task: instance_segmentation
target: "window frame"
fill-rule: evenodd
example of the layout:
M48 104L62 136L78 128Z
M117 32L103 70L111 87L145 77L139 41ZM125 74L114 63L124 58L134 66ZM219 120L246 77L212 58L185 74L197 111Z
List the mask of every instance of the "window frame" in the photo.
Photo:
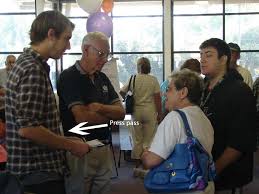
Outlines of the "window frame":
M173 70L175 69L174 64L175 58L175 54L180 53L178 54L193 53L199 53L199 50L186 50L188 51L179 50L175 51L174 48L174 30L173 32L174 26L174 21L175 17L179 17L179 16L183 17L198 16L205 16L203 17L210 16L221 16L222 18L222 25L223 23L222 30L222 39L226 41L226 16L237 15L259 15L259 11L257 12L226 12L226 0L222 0L222 11L221 13L217 13L191 14L174 14L174 5L177 0L171 0L171 35L172 39L171 44L171 69ZM241 49L241 54L244 53L256 53L258 52L259 54L259 49Z

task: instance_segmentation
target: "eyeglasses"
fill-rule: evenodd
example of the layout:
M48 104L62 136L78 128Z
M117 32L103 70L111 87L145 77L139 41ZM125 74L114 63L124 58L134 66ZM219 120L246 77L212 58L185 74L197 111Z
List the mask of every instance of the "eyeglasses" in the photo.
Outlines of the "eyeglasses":
M112 55L109 53L104 52L99 50L92 45L89 45L98 53L98 57L101 59L105 59L104 58L108 59L108 60L112 58Z

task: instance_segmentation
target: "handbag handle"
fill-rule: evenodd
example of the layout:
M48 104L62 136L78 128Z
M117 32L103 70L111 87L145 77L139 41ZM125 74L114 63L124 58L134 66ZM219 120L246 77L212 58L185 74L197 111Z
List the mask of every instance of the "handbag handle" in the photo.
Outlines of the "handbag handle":
M133 85L132 94L134 91L135 85L135 81L136 75L132 75L130 79L127 91L129 91L132 79L133 76Z
M193 137L193 135L190 128L186 115L183 111L179 110L174 110L179 113L183 121L185 130L186 131L186 135L189 137Z

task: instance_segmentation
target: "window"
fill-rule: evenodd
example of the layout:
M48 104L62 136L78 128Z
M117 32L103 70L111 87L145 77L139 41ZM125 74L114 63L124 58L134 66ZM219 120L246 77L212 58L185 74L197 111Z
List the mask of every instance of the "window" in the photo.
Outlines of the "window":
M150 59L151 65L151 74L157 77L157 78L161 84L163 80L163 12L162 1L132 1L130 2L115 2L113 13L113 22L114 28L113 39L112 43L113 53L119 58L118 62L117 60L119 72L119 80L121 84L125 84L132 74L136 74L137 72L136 63L138 58L144 56Z
M258 14L248 15L227 15L226 18L226 38L227 42L235 42L240 46L241 50L259 50L259 23L256 21L259 21L259 12Z
M23 48L27 46L29 42L29 34L28 34L30 27L31 23L35 17L35 0L8 0L1 4L0 9L0 33L2 36L0 43L0 68L5 68L5 63L6 57L11 54L17 56L22 52Z
M180 14L185 14L189 15L198 14L206 14L221 13L222 11L222 0L206 0L208 1L202 0L174 0L172 1L173 5L173 14L177 15Z
M120 84L121 85L125 84L127 82L131 75L136 74L137 74L137 67L136 63L138 58L142 57L146 57L150 60L151 66L151 73L155 76L156 76L159 82L162 83L163 81L162 73L163 71L163 54L134 54L128 53L130 54L116 54L115 57L120 59L117 62L118 70L119 74L119 78Z
M259 16L259 0L247 1L249 0L226 0L226 9L225 22L226 20L225 32L226 42L235 42L240 46L241 50L241 56L239 62L240 65L247 68L251 73L254 80L259 76L259 71L258 73L259 67L259 22L258 24Z
M18 15L20 16L14 15L0 15L0 22L1 20L0 27L0 34L4 35L4 38L1 38L0 45L1 50L5 51L6 52L22 52L22 51L24 47L28 46L29 42L29 32L31 24L35 17L35 15Z
M173 65L174 63L174 68L175 70L179 70L180 68L186 60L191 58L198 59L199 61L200 55L199 53L175 53L174 56L174 60Z
M254 12L258 12L259 2L258 0L225 0L225 12L228 13L243 13Z
M81 58L81 54L75 54L73 55L63 55L63 61L62 59L63 63L63 69L67 69L69 67L75 64L76 60L80 60Z
M219 16L175 16L174 21L174 28L173 26L174 34L174 46L173 46L175 51L196 51L200 44L205 40L211 37L215 37L223 39L222 38L222 18Z
M52 9L52 3L49 1L37 0L37 2L34 0L8 0L1 4L0 9L0 34L4 35L0 42L0 63L1 61L0 68L4 68L5 64L4 63L8 54L14 54L17 58L22 52L24 47L28 47L30 42L29 35L30 26L35 18L36 14L36 9L35 4L37 3L38 7L38 11L48 10ZM56 64L55 66L56 61L50 59L48 62L51 68L50 71L50 76L52 84L55 90L56 86Z
M0 9L0 13L33 13L35 12L35 0L8 0L1 4Z
M136 73L136 62L139 57L145 56L149 58L152 64L151 73L155 75L161 83L163 80L163 32L162 27L163 17L162 12L163 14L162 0L158 1L144 1L114 2L114 6L112 14L113 22L113 36L110 40L111 46L111 51L115 57L120 58L117 62L119 72L119 80L121 85L125 84L131 74ZM81 9L76 3L62 3L62 12L71 19L71 20L76 26L71 41L71 50L67 50L62 60L63 70L74 64L76 59L77 60L81 58L81 43L83 36L87 33L86 29L86 25L88 14Z
M183 61L191 57L199 59L199 45L205 40L214 37L223 39L227 42L236 42L241 48L241 57L239 61L239 64L249 69L254 79L259 75L259 23L257 22L259 19L259 0L205 0L198 0L194 1L190 0L172 0L172 32L173 36L172 47L173 47L172 54L172 59L175 69L178 69ZM225 6L223 6L223 2L225 2Z

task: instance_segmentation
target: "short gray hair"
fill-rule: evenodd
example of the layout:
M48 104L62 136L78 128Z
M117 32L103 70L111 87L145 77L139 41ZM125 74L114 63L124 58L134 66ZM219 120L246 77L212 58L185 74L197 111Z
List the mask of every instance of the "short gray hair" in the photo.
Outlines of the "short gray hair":
M197 73L188 69L183 69L183 70L175 72L170 76L171 80L174 83L176 90L179 90L185 87L188 89L188 93L187 97L190 102L194 104L199 105L200 104L200 100L203 89L204 86L202 77Z
M100 32L90 32L86 35L85 35L82 41L82 43L81 48L83 52L83 50L84 46L90 44L91 44L92 41L99 40L107 41L109 44L109 41L107 37L104 33Z

